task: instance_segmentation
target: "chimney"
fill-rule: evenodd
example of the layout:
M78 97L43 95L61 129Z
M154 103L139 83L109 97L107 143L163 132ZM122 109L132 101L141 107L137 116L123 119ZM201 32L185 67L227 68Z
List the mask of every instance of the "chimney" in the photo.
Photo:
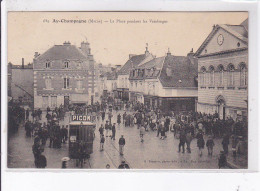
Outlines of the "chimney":
M40 53L36 52L35 51L34 58L36 58L40 55L38 54Z
M196 54L193 52L193 47L191 50L187 55L188 57L192 57Z
M146 43L146 48L145 55L148 56L149 54L148 47L148 43Z
M67 43L66 41L62 44L65 45L70 45L72 44L68 41Z
M83 42L85 41L81 42L81 48L82 52L86 55L90 55L91 54L91 50L89 45L91 45L87 42Z
M22 69L24 69L24 58L22 58Z
M171 53L169 47L168 49L167 56L171 56Z

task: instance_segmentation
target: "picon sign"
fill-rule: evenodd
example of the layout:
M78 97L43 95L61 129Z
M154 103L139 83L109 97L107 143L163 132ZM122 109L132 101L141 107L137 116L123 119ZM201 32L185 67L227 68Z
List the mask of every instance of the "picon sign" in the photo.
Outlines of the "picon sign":
M72 115L72 121L92 121L92 116L86 115Z

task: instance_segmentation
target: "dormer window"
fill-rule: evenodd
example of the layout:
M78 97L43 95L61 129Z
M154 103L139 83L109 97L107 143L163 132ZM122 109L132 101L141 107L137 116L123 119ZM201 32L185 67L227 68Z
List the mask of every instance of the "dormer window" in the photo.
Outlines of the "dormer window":
M64 68L69 68L69 63L70 62L66 61L64 63Z
M50 68L50 62L46 62L46 68Z

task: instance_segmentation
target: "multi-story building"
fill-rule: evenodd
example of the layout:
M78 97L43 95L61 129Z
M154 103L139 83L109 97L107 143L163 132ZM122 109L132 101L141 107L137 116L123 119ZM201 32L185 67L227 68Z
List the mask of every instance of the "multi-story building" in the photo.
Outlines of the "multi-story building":
M246 20L240 25L229 25L227 24L214 26L211 32L196 52L198 59L199 83L198 92L198 102L197 107L199 112L211 114L217 112L220 118L224 119L229 116L235 119L238 117L247 117L247 106L248 98L247 81L248 59L248 20Z
M173 55L168 51L167 55L162 57L155 58L148 62L142 64L132 70L129 77L130 83L130 92L133 101L137 101L146 104L144 105L149 105L154 108L160 108L164 111L173 111L177 112L186 111L196 111L197 87L197 60L194 56L194 52L190 52L187 56L177 56Z
M129 75L131 70L136 67L153 59L155 57L148 51L148 47L146 47L146 49L145 54L137 55L130 54L129 56L129 60L125 63L119 71L117 81L118 79L117 88L117 93L119 98L124 101L128 101L129 100L129 96L132 96L130 95L129 94Z
M34 108L42 108L44 109L48 107L53 108L62 104L66 107L70 104L90 104L94 102L95 91L95 85L94 62L93 56L88 42L82 42L80 49L73 45L72 46L70 42L66 42L61 45L55 45L42 54L40 56L36 51L35 56L33 63L34 83Z

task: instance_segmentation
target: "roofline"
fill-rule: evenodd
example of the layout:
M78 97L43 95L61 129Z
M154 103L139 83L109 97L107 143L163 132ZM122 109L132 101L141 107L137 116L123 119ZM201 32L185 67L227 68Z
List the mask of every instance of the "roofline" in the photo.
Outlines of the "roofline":
M73 46L79 51L81 55L85 57L86 60L88 60L88 57L84 55L82 51L75 45L69 44L71 45L54 45L48 49L42 54L41 54L37 57L33 59L36 60L37 60L42 56L48 51L56 46ZM81 59L68 59L71 60L83 60ZM51 59L54 60L61 60L59 59Z
M242 48L234 49L222 51L209 54L208 54L197 56L197 58L199 58L211 56L222 54L230 53L233 52L247 50L248 48L249 47L246 47Z
M175 87L163 86L162 84L163 89L198 89L198 87Z
M194 55L198 57L198 56L201 52L202 50L208 43L212 38L219 28L221 28L226 31L226 32L230 34L236 38L246 43L247 44L249 43L243 40L244 39L239 38L225 29L226 28L221 27L221 25L216 25L215 27L209 34L198 49L195 53ZM233 26L235 25L231 25L229 26ZM239 25L237 26L241 26L243 25Z

